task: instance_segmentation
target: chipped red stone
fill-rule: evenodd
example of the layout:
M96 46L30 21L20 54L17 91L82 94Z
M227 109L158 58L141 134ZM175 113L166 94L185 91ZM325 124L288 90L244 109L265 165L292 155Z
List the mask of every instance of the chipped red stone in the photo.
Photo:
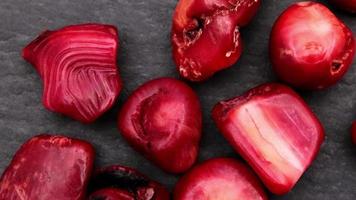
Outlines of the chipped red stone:
M180 173L185 171L191 167L197 158L202 128L202 115L199 100L196 94L189 86L182 82L171 78L160 78L145 83L133 92L123 106L119 114L118 123L118 127L122 135L135 149L143 154L150 160L166 171L174 173Z
M260 4L260 0L180 0L176 8L173 19L173 24L171 37L173 49L173 56L178 70L183 77L192 81L201 81L207 79L220 70L227 68L234 64L240 57L242 50L242 42L240 34L240 28L247 25L256 13Z
M0 200L33 200L37 199L44 200L84 200L86 196L86 188L92 172L94 156L94 152L93 148L90 144L83 141L62 136L57 136L41 135L32 138L24 144L17 152L12 161L3 174L0 180Z
M85 123L90 123L94 121L105 112L112 107L122 87L117 65L118 33L116 27L110 25L96 24L84 24L68 26L55 31L46 31L23 49L23 57L35 67L43 81L44 88L42 100L45 107L52 111L60 113Z
M291 190L312 162L316 156L324 139L324 131L322 125L304 101L293 90L286 86L278 84L271 83L259 86L247 92L243 95L226 101L222 101L215 106L212 113L214 119L219 129L238 153L249 163L272 193L279 194L284 194Z
M268 200L267 196L264 191L262 186L257 178L249 168L244 164L235 160L227 158L217 158L206 161L195 167L180 179L175 188L174 193L174 200L233 200L237 199L246 200Z

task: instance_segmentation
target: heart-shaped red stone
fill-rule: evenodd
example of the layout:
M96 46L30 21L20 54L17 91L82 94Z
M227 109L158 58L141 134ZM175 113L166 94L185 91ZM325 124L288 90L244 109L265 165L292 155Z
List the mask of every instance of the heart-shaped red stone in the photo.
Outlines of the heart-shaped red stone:
M122 87L117 66L118 33L116 27L110 25L96 24L84 24L78 25L68 26L55 31L46 31L23 49L23 58L35 66L43 81L44 89L42 100L45 107L51 111L58 112L85 123L89 123L94 121L105 112L112 107Z
M182 82L171 78L160 78L145 83L132 93L123 106L119 114L118 123L118 127L122 135L134 148L163 169L169 172L176 173L184 172L192 166L197 158L202 127L202 116L199 99L195 93L189 86Z
M213 110L213 118L221 132L227 139L238 153L248 162L263 181L270 191L276 194L284 194L291 190L296 183L315 158L324 139L324 131L322 125L302 98L287 86L272 83L259 86L238 97L218 103Z

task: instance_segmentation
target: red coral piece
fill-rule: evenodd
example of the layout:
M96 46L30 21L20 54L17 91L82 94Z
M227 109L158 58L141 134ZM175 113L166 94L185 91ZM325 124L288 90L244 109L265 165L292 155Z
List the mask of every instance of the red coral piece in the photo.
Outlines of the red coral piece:
M215 200L230 199L253 200L266 200L268 199L261 184L253 172L244 164L232 159L226 158L217 158L206 161L195 167L180 179L175 188L174 193L174 200Z
M188 86L182 82L171 78L160 78L145 83L132 93L123 106L119 114L118 125L120 132L123 136L133 147L164 170L174 173L180 173L185 171L193 165L197 157L198 153L202 127L202 116L199 99L193 90Z
M86 188L92 171L94 159L94 149L90 144L80 140L59 136L40 135L33 138L26 142L17 152L12 161L3 174L0 180L0 200L33 200L37 199L46 200L84 200L86 193Z
M112 107L122 87L121 81L116 63L117 58L118 40L118 34L117 30L114 26L98 24L84 24L79 25L68 26L55 31L46 31L23 49L23 57L35 67L43 80L44 87L43 98L43 103L46 108L52 111L61 113L71 117L84 123L90 123L94 121L105 112Z
M300 2L292 5L284 11L274 24L271 34L270 43L270 50L271 60L275 71L282 80L296 87L306 89L322 89L331 86L341 79L351 66L355 52L355 42L352 31L326 7L320 3L312 2Z
M218 103L213 110L213 118L222 133L234 148L251 166L270 190L272 192L276 194L284 194L291 190L302 175L312 162L316 156L324 139L324 130L321 124L305 102L293 90L286 86L272 83L273 84L265 84L255 88L236 98Z
M115 165L111 166L97 170L92 179L90 183L90 190L92 193L89 198L89 200L103 199L108 200L169 200L169 193L167 189L157 182L151 180L141 173L134 169L123 166Z
M210 77L215 73L232 65L239 59L242 51L242 42L239 29L248 24L257 11L261 1L259 0L180 0L176 8L173 19L172 35L171 35L173 50L173 55L177 68L182 76L192 81L201 81Z

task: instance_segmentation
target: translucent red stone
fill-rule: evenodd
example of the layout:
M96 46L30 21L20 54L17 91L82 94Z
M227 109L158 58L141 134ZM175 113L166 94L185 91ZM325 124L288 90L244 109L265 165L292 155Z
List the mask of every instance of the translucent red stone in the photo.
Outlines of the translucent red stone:
M23 57L35 67L43 81L44 90L42 100L45 107L52 111L60 113L85 123L90 123L94 121L106 111L112 107L122 87L117 65L118 33L116 27L110 25L96 24L84 24L68 26L55 31L46 31L28 45L23 50Z
M269 83L271 84L265 84L250 90L241 96L226 101L222 101L215 106L212 113L214 119L219 129L233 147L251 166L269 189L272 192L276 194L284 194L290 191L313 161L317 154L324 139L324 131L322 125L304 101L293 90L286 86L279 84Z

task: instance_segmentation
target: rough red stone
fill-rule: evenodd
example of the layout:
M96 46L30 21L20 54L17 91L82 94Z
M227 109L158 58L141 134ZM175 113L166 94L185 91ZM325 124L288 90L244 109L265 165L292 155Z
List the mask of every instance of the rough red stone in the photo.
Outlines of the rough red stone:
M183 77L192 81L201 81L209 78L215 73L232 65L238 60L242 52L242 40L240 34L240 28L248 24L257 11L261 1L259 0L180 0L176 8L173 19L173 24L171 37L173 49L173 56L178 70Z

